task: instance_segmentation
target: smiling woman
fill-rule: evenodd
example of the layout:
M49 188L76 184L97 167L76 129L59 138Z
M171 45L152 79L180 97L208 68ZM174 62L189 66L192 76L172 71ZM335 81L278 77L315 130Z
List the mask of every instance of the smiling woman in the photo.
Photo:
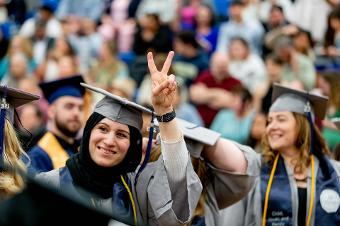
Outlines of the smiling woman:
M122 161L126 155L130 144L130 135L129 126L125 125L112 121L104 117L94 128L91 134L89 143L89 147L90 155L94 162L101 166L107 167L111 167L116 165Z
M81 84L90 90L105 95L95 106L94 111L86 122L79 152L68 159L65 167L38 175L40 179L54 186L62 191L69 190L74 196L81 197L88 203L94 207L107 210L116 218L131 225L184 225L191 219L202 189L202 185L193 170L183 136L174 117L159 124L162 146L162 158L155 162L147 164L147 159L140 165L142 158L142 136L141 132L143 123L142 113L162 115L172 112L175 93L177 86L173 75L167 75L174 53L170 52L161 71L156 68L152 54L148 53L148 62L152 83L152 101L155 112L108 92L102 89L84 84ZM89 191L93 194L84 194L82 189Z
M275 150L279 150L283 151L291 149L296 149L295 147L296 137L297 123L294 116L292 112L270 112L268 115L268 121L267 119L268 124L266 128L267 139L270 147Z
M329 149L314 122L316 118L322 120L325 116L327 98L300 91L295 90L275 84L273 90L273 102L269 110L267 126L263 141L262 155L258 156L258 167L254 173L257 177L255 185L246 198L236 205L226 209L224 213L225 219L229 219L229 225L309 225L340 225L340 219L340 163L329 159ZM233 217L235 213L239 214L238 218Z

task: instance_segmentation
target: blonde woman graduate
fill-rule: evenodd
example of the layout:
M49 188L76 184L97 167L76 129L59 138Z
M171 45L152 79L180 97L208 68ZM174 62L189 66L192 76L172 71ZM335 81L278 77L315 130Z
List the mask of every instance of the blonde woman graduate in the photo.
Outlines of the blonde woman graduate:
M17 118L16 109L21 106L32 101L40 99L38 98L40 97L14 88L4 86L0 86L0 134L1 132L0 139L0 202L11 197L21 191L25 187L24 179L22 176L26 171L26 166L21 159L24 158L29 162L28 157L22 148L14 127L14 124L18 122Z

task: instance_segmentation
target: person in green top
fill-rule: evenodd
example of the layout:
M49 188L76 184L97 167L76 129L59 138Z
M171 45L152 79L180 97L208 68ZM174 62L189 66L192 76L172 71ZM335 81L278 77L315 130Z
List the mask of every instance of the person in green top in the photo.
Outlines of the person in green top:
M330 149L334 152L336 145L340 143L340 130L335 127L334 122L333 124L331 119L340 118L340 94L338 91L338 87L340 87L340 75L338 72L328 71L320 73L319 82L319 86L323 94L329 97L330 101L328 106L326 120L324 120L323 125L322 133Z

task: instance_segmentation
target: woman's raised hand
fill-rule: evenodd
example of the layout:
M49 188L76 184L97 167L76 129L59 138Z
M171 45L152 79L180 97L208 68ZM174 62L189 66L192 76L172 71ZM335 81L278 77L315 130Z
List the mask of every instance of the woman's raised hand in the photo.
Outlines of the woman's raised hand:
M174 53L175 52L170 51L165 62L164 63L161 71L158 70L154 62L153 55L150 51L147 55L148 67L150 72L152 84L152 101L154 109L157 115L162 115L166 113L170 112L174 109L172 105L174 100L175 94L177 87L177 85L174 74L168 75Z

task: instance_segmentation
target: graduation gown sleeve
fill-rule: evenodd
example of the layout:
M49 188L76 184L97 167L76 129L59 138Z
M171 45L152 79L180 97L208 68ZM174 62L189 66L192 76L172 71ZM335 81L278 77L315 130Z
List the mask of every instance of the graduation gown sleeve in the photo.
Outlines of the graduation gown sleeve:
M202 186L198 177L194 171L189 157L186 169L185 177L182 181L175 182L170 179L167 174L163 159L160 156L157 161L148 165L141 174L139 178L134 191L138 207L139 218L147 225L156 225L173 226L186 224L192 217L200 196L202 190ZM167 145L167 149L177 150L180 148L184 148L187 152L185 143L182 138L179 142Z
M222 170L216 168L210 164L208 164L210 170L211 170L213 177L211 181L211 185L208 190L208 192L213 193L216 199L217 204L219 209L222 209L235 203L245 197L254 184L255 177L260 168L260 163L257 156L256 152L249 147L235 143L245 155L247 163L247 170L245 174L235 173Z

